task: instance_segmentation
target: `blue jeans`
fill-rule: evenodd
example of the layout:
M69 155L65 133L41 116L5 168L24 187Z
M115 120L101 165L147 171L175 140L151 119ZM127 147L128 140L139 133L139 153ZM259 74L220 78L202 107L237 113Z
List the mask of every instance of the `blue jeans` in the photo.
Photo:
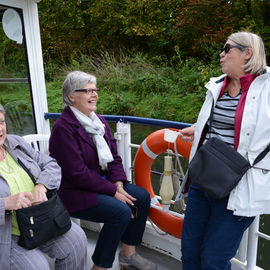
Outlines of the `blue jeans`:
M129 206L115 198L104 194L98 194L98 205L94 207L80 211L72 212L71 216L77 218L91 221L104 223L97 242L92 258L95 265L105 268L111 268L114 260L116 251L119 243L121 241L126 244L131 245L139 245L141 242L145 227L150 205L150 195L145 189L131 184L126 184L124 187L125 191L137 199L134 203L138 210L137 217L134 219L131 218L131 210Z
M230 259L234 257L236 253L245 230L250 226L254 219L254 217L249 217L235 216L232 211L227 210L228 197L218 200L214 200L203 192L197 187L191 184L189 189L189 193L182 234L182 260L183 270L230 270L231 266Z

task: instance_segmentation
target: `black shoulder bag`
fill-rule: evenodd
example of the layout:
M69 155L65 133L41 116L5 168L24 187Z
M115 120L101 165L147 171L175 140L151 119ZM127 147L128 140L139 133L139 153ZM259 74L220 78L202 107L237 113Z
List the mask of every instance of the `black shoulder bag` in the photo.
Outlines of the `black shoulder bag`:
M20 230L20 234L18 242L19 245L27 249L33 249L54 238L63 234L68 231L71 227L71 221L70 216L68 212L64 207L58 195L57 194L56 190L47 191L47 195L48 201L35 205L29 207L16 210L16 214L18 225ZM36 183L35 178L22 162L18 158L18 162L21 166L28 174L33 182Z
M215 199L220 199L230 195L231 190L235 188L247 170L263 159L270 150L270 142L267 146L255 159L252 165L240 154L233 148L218 138L212 138L210 136L209 140L199 148L190 163L188 171L188 176L192 183L199 187L203 191ZM209 129L211 131L213 115L214 103L213 101L209 122Z

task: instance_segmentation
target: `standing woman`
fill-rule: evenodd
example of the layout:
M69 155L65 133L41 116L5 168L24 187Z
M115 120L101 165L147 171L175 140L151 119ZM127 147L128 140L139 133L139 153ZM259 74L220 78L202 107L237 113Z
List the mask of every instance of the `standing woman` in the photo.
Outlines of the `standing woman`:
M72 223L72 227L69 231L62 235L46 242L35 249L29 250L18 245L18 241L20 234L16 216L16 210L47 201L46 191L52 189L59 189L61 178L61 170L56 161L47 155L34 150L23 138L15 135L7 135L6 131L5 114L4 109L0 103L0 270L51 270L44 253L55 260L55 270L87 270L87 241L84 231L76 224ZM19 159L31 172L36 179L35 186L27 173L18 163Z
M229 36L227 41L220 55L220 64L224 75L217 78L211 78L206 85L207 91L205 100L195 125L181 130L181 139L193 142L190 157L191 161L200 146L211 137L218 137L236 150L252 163L258 154L265 149L270 140L270 73L267 67L263 41L255 34L248 32L238 32ZM236 187L231 192L229 196L219 200L215 200L191 183L189 189L187 205L182 234L182 256L183 270L227 270L231 269L230 259L235 256L244 232L250 225L258 214L270 214L270 154L268 153L255 167L248 170ZM211 108L214 101L214 106L212 128L208 129Z
M104 223L98 239L94 253L92 257L94 263L93 270L111 268L119 242L123 242L119 257L119 263L122 268L131 265L141 270L153 270L157 269L155 264L140 256L136 251L135 247L141 243L150 205L150 195L146 190L131 184L127 180L120 157L117 152L116 141L111 134L110 127L103 117L95 113L97 106L99 88L96 88L96 79L93 75L78 71L74 71L68 74L63 84L63 103L64 109L60 117L55 123L52 130L49 146L51 156L55 158L62 169L62 181L59 194L64 204L72 216L81 219Z

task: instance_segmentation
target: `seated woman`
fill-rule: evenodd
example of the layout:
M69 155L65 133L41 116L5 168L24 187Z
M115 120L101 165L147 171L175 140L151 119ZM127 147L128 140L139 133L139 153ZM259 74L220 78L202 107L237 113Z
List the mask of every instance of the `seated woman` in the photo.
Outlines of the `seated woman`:
M49 265L43 253L45 253L50 257L55 259L55 269L80 270L87 268L87 242L86 237L82 229L74 223L70 230L61 236L49 241L35 249L28 250L18 245L18 240L20 233L17 222L15 210L27 207L47 200L46 193L48 189L58 189L61 179L61 170L56 161L47 155L36 151L22 138L18 136L6 134L5 112L3 107L0 103L0 265L1 270L50 270ZM34 186L33 182L24 169L17 164L18 158L25 164L36 178L37 184Z
M55 158L62 169L62 182L59 191L59 195L72 216L81 219L104 223L98 239L92 259L94 263L93 270L111 268L119 242L123 242L119 257L119 263L122 268L131 265L143 270L153 270L157 269L155 264L140 256L136 251L135 247L141 243L143 234L150 205L150 197L147 191L128 182L122 165L122 161L117 152L116 142L112 135L108 124L103 117L95 113L97 106L99 88L96 88L96 78L92 75L79 71L74 71L68 74L63 84L63 103L64 109L60 117L55 123L52 130L49 146L50 154ZM137 211L132 213L132 208Z

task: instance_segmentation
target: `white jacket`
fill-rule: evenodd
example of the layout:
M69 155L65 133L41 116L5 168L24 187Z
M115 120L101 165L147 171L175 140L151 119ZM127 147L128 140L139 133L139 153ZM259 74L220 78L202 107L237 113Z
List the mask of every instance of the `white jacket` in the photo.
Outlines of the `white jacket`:
M257 156L270 142L270 74L268 69L268 73L258 76L251 84L247 94L242 118L239 141L237 151L242 155L249 160L251 165ZM231 191L228 202L227 209L234 211L234 215L247 216L253 216L270 213L270 152L265 157L245 174L235 189ZM204 128L210 115L213 98L216 103L219 96L225 75L215 78L211 78L206 85L207 91L205 100L198 117L195 130L194 140L190 154L190 161L196 152Z

